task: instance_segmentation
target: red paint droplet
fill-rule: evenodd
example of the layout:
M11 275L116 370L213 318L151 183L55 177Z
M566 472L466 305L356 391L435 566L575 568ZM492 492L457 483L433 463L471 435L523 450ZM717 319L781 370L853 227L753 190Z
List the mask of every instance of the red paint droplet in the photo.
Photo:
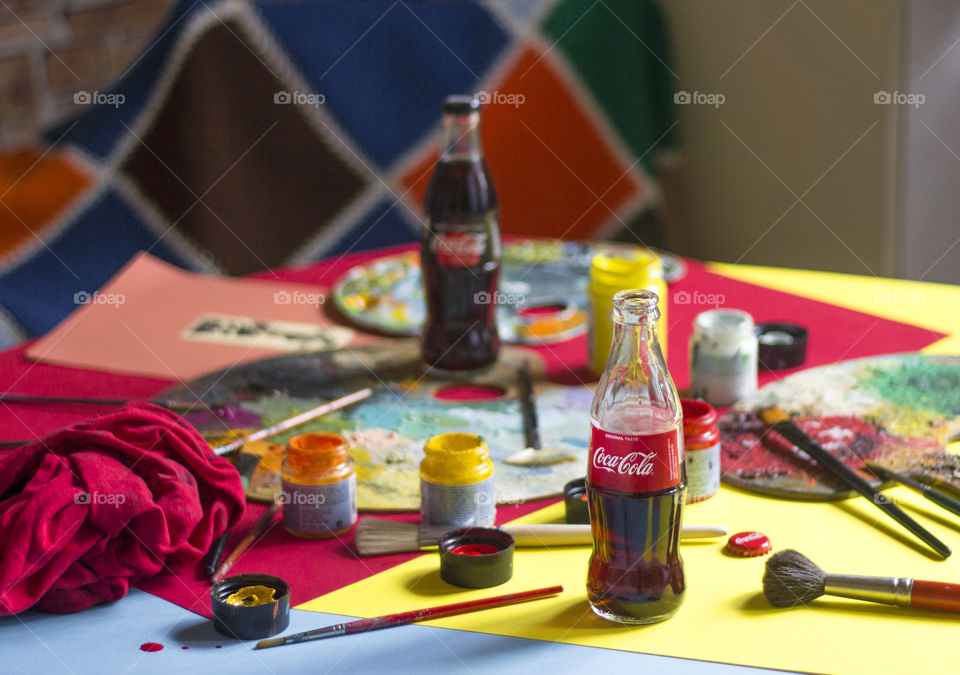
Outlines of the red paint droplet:
M182 650L186 650L189 649L189 646L182 646L181 648Z
M501 550L496 546L488 544L464 544L451 549L451 553L459 555L485 555L498 553Z
M140 650L146 652L156 652L161 651L164 647L163 645L158 643L152 642L147 642L140 645Z
M214 647L218 649L222 648L222 645L217 645Z

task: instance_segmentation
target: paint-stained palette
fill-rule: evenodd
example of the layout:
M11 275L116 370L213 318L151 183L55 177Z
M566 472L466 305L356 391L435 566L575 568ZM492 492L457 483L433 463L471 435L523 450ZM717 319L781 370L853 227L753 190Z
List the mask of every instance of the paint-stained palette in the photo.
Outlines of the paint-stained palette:
M497 303L497 321L501 339L506 342L533 345L563 341L585 332L587 317L587 288L591 258L600 248L625 247L624 244L551 240L525 240L505 244ZM368 264L356 266L336 283L331 294L337 309L353 322L361 327L388 334L402 336L417 335L426 316L418 252L411 252L380 258ZM674 256L658 251L664 266L664 274L668 283L682 278L686 272L685 262Z
M960 496L960 458L946 451L945 445L960 432L960 356L902 354L859 359L802 371L768 385L733 407L719 422L722 434L722 469L724 482L747 490L789 498L813 500L841 499L853 494L813 463L799 462L778 450L757 414L764 409L775 405L791 415L795 422L824 447L875 485L881 484L863 467L863 459L869 459Z
M424 376L416 341L400 340L373 346L284 356L254 362L205 376L167 392L166 396L190 398L190 392L205 392L204 399L257 415L266 425L368 385L376 393L361 403L312 422L251 449L266 455L250 486L256 496L267 501L280 489L278 475L285 439L294 434L317 430L339 432L348 439L357 469L359 509L370 511L415 511L420 507L419 467L426 438L447 431L471 431L484 437L494 461L498 503L517 503L561 494L564 483L585 473L591 391L582 387L564 387L544 381L539 357L524 348L504 347L497 365L483 375L457 382L435 380ZM535 381L541 435L544 447L557 448L577 460L546 467L517 467L502 462L524 447L521 411L517 396L517 368L524 359L530 359ZM474 388L473 394L501 391L499 398L456 400L457 389ZM216 432L223 424L213 423L207 428Z

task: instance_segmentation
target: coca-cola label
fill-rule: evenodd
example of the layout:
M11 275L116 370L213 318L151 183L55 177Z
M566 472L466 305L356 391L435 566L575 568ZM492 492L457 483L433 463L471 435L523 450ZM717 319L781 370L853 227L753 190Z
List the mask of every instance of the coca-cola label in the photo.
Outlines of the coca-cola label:
M430 242L431 249L440 265L451 267L474 267L480 262L487 244L487 232L438 232Z
M645 435L632 435L608 432L593 425L589 453L587 477L590 483L599 487L626 492L654 492L674 487L682 483L682 449L679 429Z

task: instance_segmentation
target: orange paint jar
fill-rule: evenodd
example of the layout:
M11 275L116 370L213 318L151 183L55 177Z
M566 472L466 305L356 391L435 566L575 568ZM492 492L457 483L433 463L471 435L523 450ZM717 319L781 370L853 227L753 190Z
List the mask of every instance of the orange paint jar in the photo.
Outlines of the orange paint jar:
M338 434L326 432L299 434L288 441L281 472L283 489L280 499L283 505L283 521L285 529L297 536L309 538L327 538L346 533L357 520L356 473L353 461L349 456L347 440Z

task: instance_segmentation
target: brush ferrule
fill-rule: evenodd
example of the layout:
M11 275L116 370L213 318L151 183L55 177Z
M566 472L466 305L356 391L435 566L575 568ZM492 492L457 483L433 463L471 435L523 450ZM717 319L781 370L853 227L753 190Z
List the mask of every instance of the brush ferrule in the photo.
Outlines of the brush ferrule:
M880 577L849 575L826 575L824 582L825 594L905 607L910 607L913 580L908 578Z

